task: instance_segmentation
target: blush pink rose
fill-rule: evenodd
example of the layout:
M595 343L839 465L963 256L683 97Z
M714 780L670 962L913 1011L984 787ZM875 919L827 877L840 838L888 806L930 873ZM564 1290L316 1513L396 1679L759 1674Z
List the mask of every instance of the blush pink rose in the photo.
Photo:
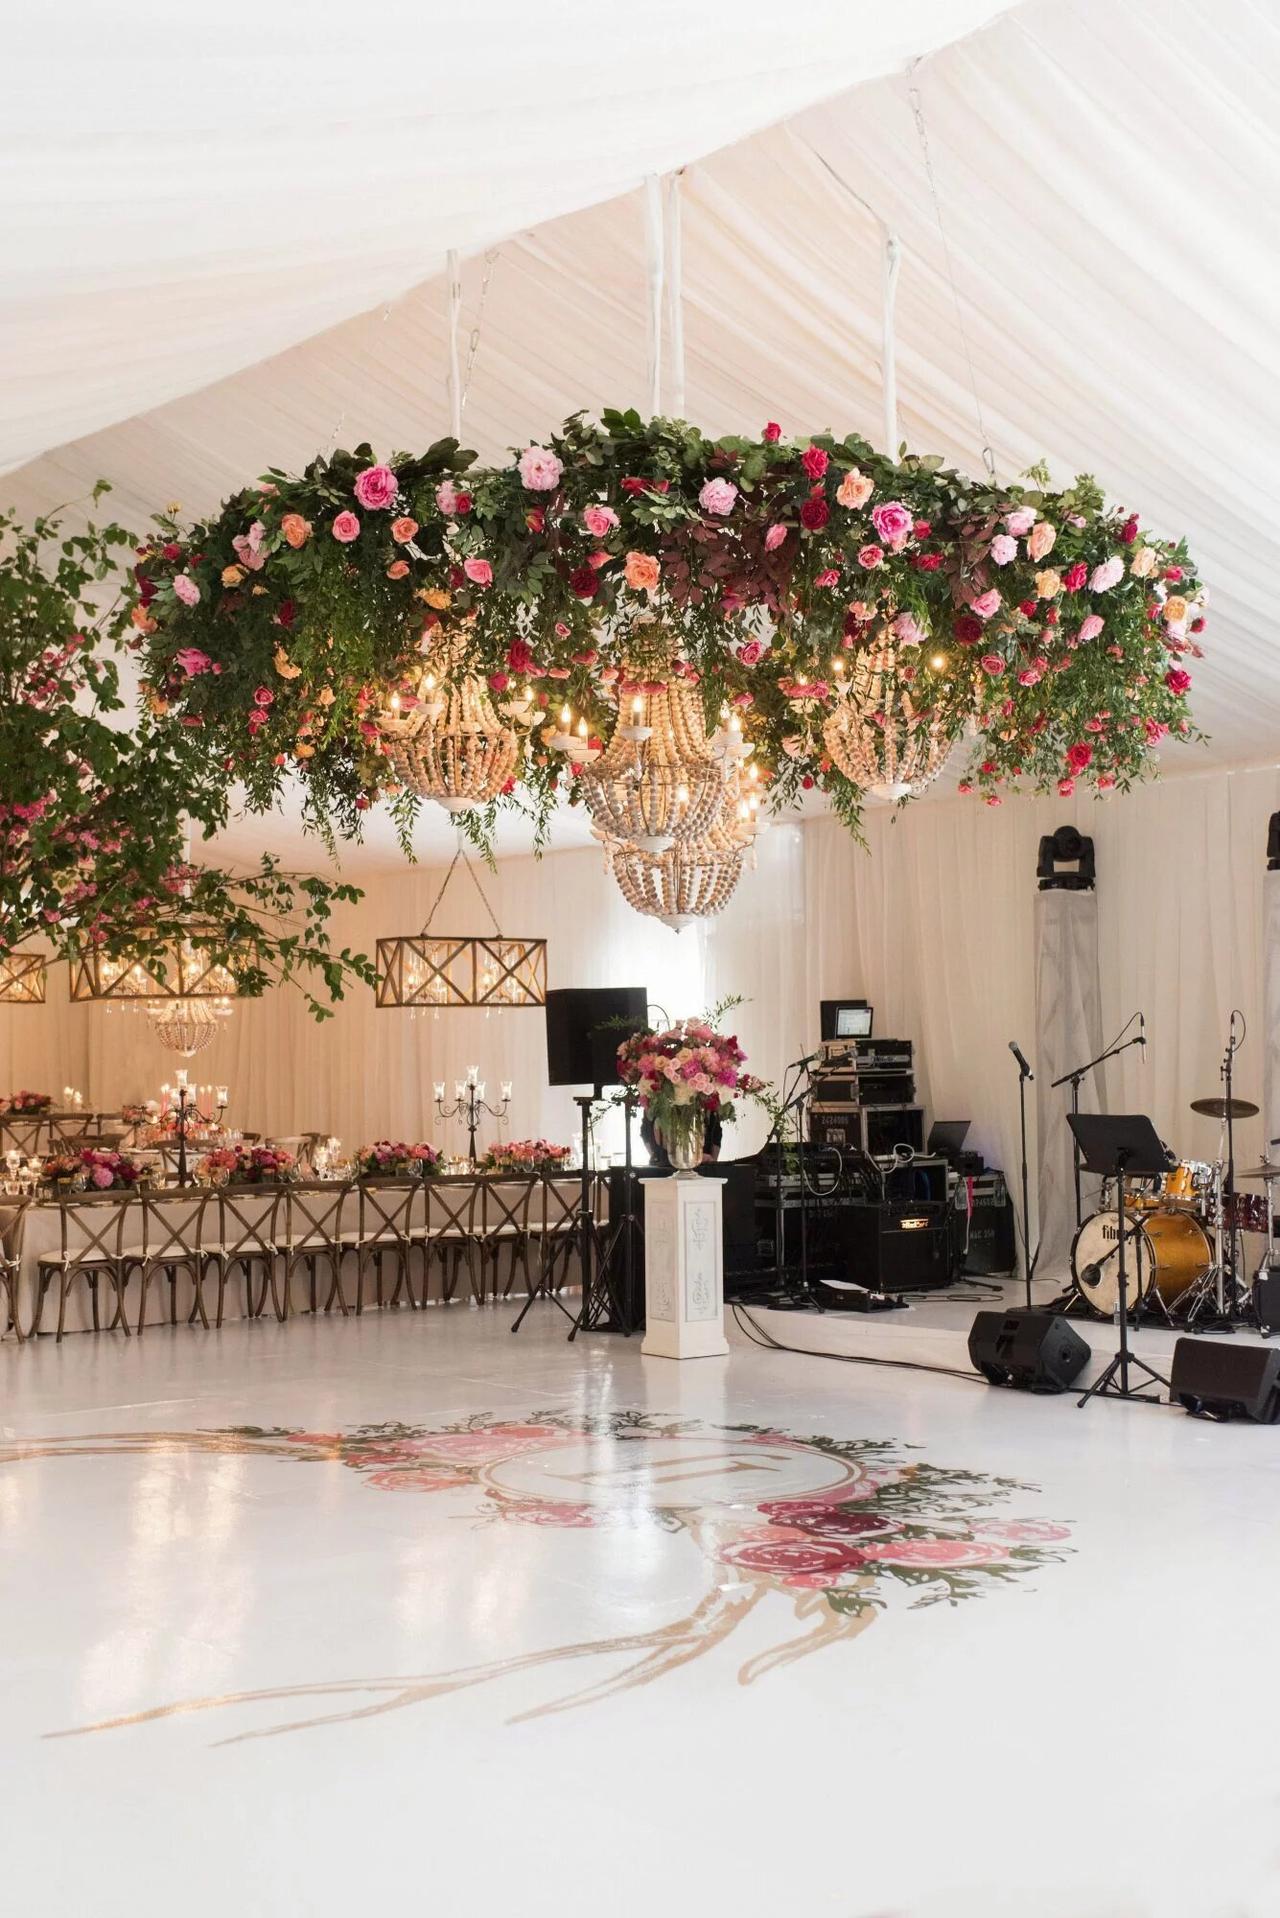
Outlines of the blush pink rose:
M901 501L889 501L872 508L871 519L877 535L895 550L899 550L913 531L914 515Z
M857 554L858 563L868 569L877 568L882 562L884 558L883 548L873 544L867 544L860 548Z
M855 467L846 472L837 488L836 497L838 504L848 509L857 509L864 505L874 490L874 482Z
M1104 625L1103 618L1095 614L1090 614L1082 621L1078 634L1079 641L1086 642L1095 638L1102 632Z
M904 611L893 620L891 629L900 644L916 646L924 642L926 635L913 614Z
M92 1168L91 1178L93 1185L100 1189L107 1189L113 1184L113 1174L107 1166L97 1165Z
M1019 508L1012 511L1006 516L1005 523L1008 533L1019 538L1029 533L1036 521L1035 511L1029 508Z
M1007 533L997 534L990 544L990 556L995 564L1003 566L1011 562L1017 556L1017 541Z
M1006 669L1006 663L1002 656L990 653L981 657L980 664L983 671L992 677L998 677L1003 675Z
M603 539L620 524L619 519L615 511L606 505L590 505L584 510L583 521L586 528L594 538Z
M483 588L489 587L493 579L493 571L491 563L481 558L467 558L463 564L463 571L468 580Z
M536 445L531 445L521 454L517 463L520 476L526 489L538 491L554 491L560 481L563 471L563 463L553 452Z
M1039 521L1033 526L1028 542L1028 552L1031 559L1037 562L1048 555L1056 544L1056 529L1046 521Z
M1091 591L1100 592L1108 590L1119 582L1124 572L1124 561L1118 556L1114 555L1094 569L1089 582Z
M174 655L175 663L179 666L186 676L191 677L212 671L213 663L209 656L198 648L183 648Z
M347 509L336 516L331 529L333 538L341 543L351 543L358 538L360 531L360 520L356 514Z
M739 490L734 483L721 477L706 480L699 493L699 504L705 512L718 516L726 516L732 511Z
M392 504L398 495L398 483L392 470L383 463L363 470L357 475L354 486L354 492L359 504L368 510L384 510Z
M402 516L392 521L391 530L393 539L400 544L406 544L414 538L419 528L417 522L408 516Z
M955 1569L994 1564L1002 1561L1005 1556L991 1545L972 1540L952 1539L906 1539L877 1544L873 1541L860 1548L863 1558L890 1565Z
M779 523L774 523L767 530L764 541L765 549L769 551L774 551L784 543L788 534L788 527Z
M974 599L971 603L971 611L984 620L990 619L998 610L1002 602L1001 595L997 589L991 588Z
M184 572L174 578L173 587L176 597L185 605L189 607L196 605L201 599L200 589L194 580Z
M458 512L460 496L451 479L446 478L437 486L435 494L436 505L441 513L447 516L453 516Z

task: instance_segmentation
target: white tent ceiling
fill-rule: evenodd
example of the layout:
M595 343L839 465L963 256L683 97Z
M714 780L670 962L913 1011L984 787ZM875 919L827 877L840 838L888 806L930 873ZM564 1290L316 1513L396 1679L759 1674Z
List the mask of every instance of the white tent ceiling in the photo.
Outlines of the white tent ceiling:
M139 4L102 12L84 2L56 47L33 15L8 76L19 83L0 140L40 161L9 169L0 460L31 459L2 488L25 511L81 496L100 473L115 481L115 511L135 525L171 498L200 511L270 463L297 464L336 439L412 448L447 430L444 247L464 252L465 329L478 329L463 436L489 458L581 407L645 402L643 173L683 164L687 414L712 431L852 427L880 440L880 227L823 166L824 159L903 239L896 321L902 437L975 469L983 439L909 90L918 87L987 440L1003 477L1045 455L1058 478L1086 469L1164 532L1187 532L1212 589L1211 653L1196 673L1195 710L1213 743L1175 764L1240 763L1280 757L1280 658L1270 633L1280 552L1269 482L1279 414L1275 209L1280 197L1280 16L1261 0L1039 0L1008 10L974 0L902 0L892 9L845 3L698 9L670 0L640 10L469 5L436 22L398 0L353 25L336 7L249 9L237 3L197 18ZM905 60L940 46L907 76Z

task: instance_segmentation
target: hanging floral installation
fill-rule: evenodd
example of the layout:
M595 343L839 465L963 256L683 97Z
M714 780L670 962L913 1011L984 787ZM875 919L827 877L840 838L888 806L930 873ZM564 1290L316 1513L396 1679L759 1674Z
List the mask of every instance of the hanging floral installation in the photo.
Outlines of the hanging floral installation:
M699 781L733 717L749 737L754 781L776 808L817 787L855 831L868 790L903 797L922 788L966 731L974 738L964 785L997 804L1007 789L1125 788L1149 771L1162 738L1193 739L1186 658L1198 656L1204 599L1185 546L1157 538L1086 478L1054 493L1039 472L1021 487L972 480L930 457L890 461L856 436L789 441L770 423L759 439L709 438L684 422L606 411L598 424L579 415L499 468L482 468L453 440L381 462L367 445L315 460L299 477L275 470L194 529L166 517L138 565L132 619L143 639L152 710L195 730L260 808L297 775L309 824L327 836L357 834L366 808L387 798L406 837L421 798L438 798L486 845L499 805L525 809L542 839L558 792L586 798L604 838L658 855L598 815L588 779L598 756L621 752L634 792L678 801L662 843L704 857L717 808L670 757L656 771L653 704L696 691L705 735L686 742Z

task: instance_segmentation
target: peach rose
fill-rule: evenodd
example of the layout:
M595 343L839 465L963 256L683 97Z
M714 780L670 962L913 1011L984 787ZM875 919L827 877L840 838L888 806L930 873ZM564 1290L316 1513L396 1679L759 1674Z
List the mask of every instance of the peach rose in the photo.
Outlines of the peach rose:
M1164 603L1163 618L1169 624L1184 622L1187 617L1189 609L1187 600L1183 596L1175 594L1169 596Z
M395 519L390 526L393 539L398 543L405 544L412 540L419 529L417 522L410 517L404 516Z
M1052 599L1061 591L1062 583L1060 575L1055 569L1045 569L1035 575L1035 583L1038 596L1043 599Z
M851 509L857 509L864 505L874 490L874 483L856 467L851 469L844 475L836 492L836 499L841 506Z
M393 562L387 569L387 578L394 580L404 578L410 570L408 561L401 559Z
M1046 521L1039 521L1034 525L1028 540L1028 554L1032 561L1037 562L1046 557L1052 550L1056 541L1056 529Z
M300 549L312 535L312 524L301 515L295 512L290 512L281 518L281 531L287 543L291 548Z
M1154 569L1156 562L1156 555L1153 549L1144 546L1138 549L1131 560L1130 565L1130 573L1139 578L1149 577Z
M654 557L634 550L625 555L624 574L627 585L633 590L651 593L657 588L660 577L659 561Z
M434 610L441 611L447 609L450 604L450 593L441 589L428 589L423 591L421 596L426 604Z
M229 565L222 570L221 577L221 582L224 588L231 588L241 583L245 576L244 569L237 565Z

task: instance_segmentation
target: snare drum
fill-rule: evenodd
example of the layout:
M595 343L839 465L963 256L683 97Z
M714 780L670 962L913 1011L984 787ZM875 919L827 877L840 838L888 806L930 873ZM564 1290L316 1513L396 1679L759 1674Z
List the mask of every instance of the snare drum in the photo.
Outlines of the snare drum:
M1237 1193L1223 1198L1223 1220L1226 1230L1257 1233L1265 1236L1268 1232L1268 1201L1266 1195L1259 1193Z
M1131 1309L1153 1292L1169 1306L1210 1269L1213 1259L1211 1244L1197 1219L1184 1210L1127 1212L1125 1253L1126 1291ZM1100 1317L1110 1318L1119 1310L1119 1229L1115 1213L1099 1212L1083 1222L1072 1246L1072 1271L1079 1293Z

